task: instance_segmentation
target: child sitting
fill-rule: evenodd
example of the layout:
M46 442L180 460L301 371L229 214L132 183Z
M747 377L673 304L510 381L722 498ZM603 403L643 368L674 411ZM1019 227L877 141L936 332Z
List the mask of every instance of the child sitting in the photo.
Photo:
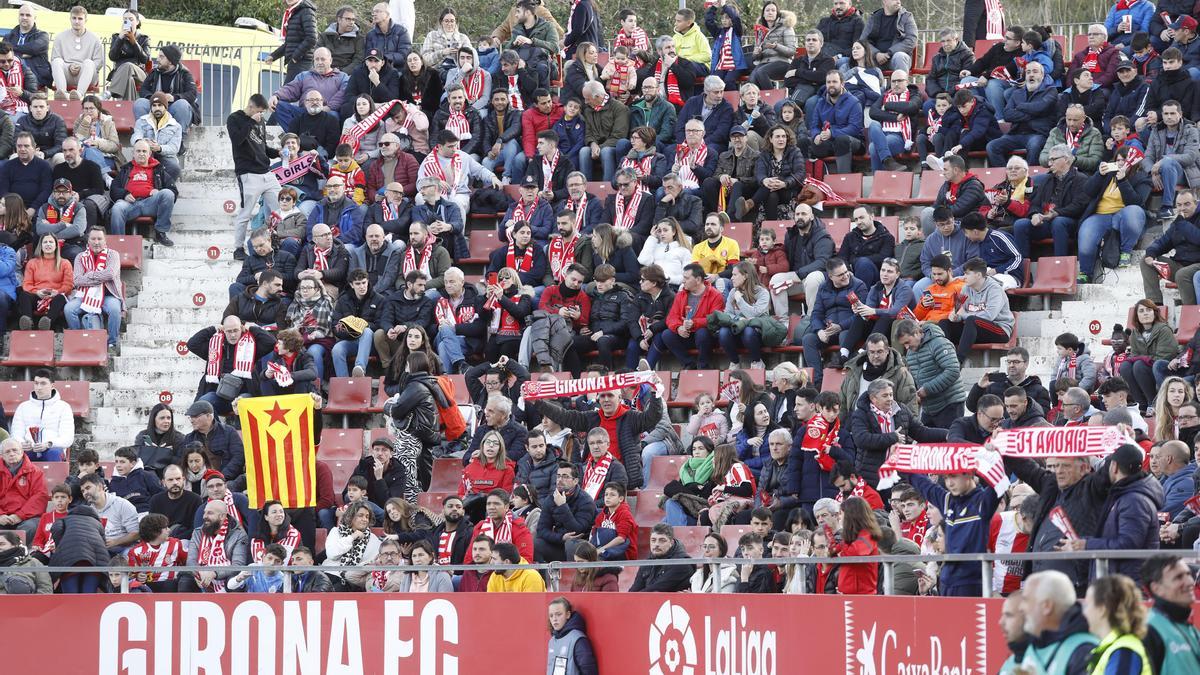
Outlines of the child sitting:
M636 87L637 78L635 64L630 58L628 48L619 46L612 51L610 58L601 73L600 77L606 84L609 95L624 104L628 103Z
M41 515L34 538L32 546L32 551L43 563L47 562L55 547L55 542L50 536L50 531L55 521L66 516L71 502L71 487L64 483L56 485L52 490L49 510Z
M790 267L786 251L781 243L777 243L777 232L771 228L764 228L759 232L757 248L744 253L744 259L755 265L760 279L770 279L773 275L790 271Z
M135 449L131 447L122 447L115 450L114 475L109 481L109 491L128 500L141 513L147 513L149 509L149 502L152 496L164 490L160 480L151 472L146 470Z
M147 585L135 578L130 578L128 584L128 590L123 592L121 587L123 574L115 572L109 572L108 576L113 593L153 593L152 589ZM126 566L126 561L124 557L120 555L116 555L111 558L109 563L110 567L122 567Z
M346 143L340 143L335 150L335 159L330 168L330 178L337 176L342 177L347 190L346 194L351 197L356 204L361 206L364 202L366 185L365 174L354 158L353 147Z
M227 585L227 589L231 591L240 590L251 593L282 593L284 588L284 576L281 572L284 560L288 557L286 549L281 544L270 544L265 548L260 565L262 568L253 572L243 571L231 578Z
M700 393L695 400L694 411L690 417L685 429L684 438L690 442L700 436L708 437L713 443L722 442L729 434L729 424L725 415L716 408L714 397L708 393Z
M559 139L559 151L563 153L569 158L573 160L579 156L579 151L584 146L585 132L584 122L580 116L582 109L582 102L577 98L571 98L564 104L562 117L554 124L553 128Z
M926 124L918 134L915 143L916 152L919 157L927 157L930 152L931 145L930 138L939 131L944 117L951 107L952 103L951 93L942 92L937 94L931 105L926 105ZM919 167L924 168L924 162Z
M900 265L900 277L915 281L921 279L923 275L920 263L920 257L925 241L918 217L912 216L905 216L900 219L899 224L901 239L895 248L895 256Z
M1110 136L1105 141L1105 150L1102 156L1102 161L1111 162L1119 150L1126 145L1131 147L1130 155L1126 161L1132 161L1134 149L1138 159L1144 157L1145 147L1129 119L1122 115L1116 115L1110 121Z

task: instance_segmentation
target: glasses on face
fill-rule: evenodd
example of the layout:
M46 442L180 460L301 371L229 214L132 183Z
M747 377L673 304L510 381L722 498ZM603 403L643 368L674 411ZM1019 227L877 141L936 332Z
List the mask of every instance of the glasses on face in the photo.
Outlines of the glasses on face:
M616 184L618 189L622 189L627 187L632 184L631 183L630 181L623 181L625 182L618 181Z
M278 197L278 202L295 202L294 198L293 198L289 196L282 196Z
M1200 419L1200 416L1193 414L1180 414L1175 418L1178 420L1189 420Z
M384 147L389 147L397 144L393 142L383 141L378 144L379 146Z

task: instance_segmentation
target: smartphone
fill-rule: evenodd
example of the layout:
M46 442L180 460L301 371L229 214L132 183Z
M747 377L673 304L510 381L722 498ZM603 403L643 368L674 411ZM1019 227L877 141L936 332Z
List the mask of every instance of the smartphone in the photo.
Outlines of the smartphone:
M488 285L497 285L498 281L498 273L494 272L488 273L487 282Z
M988 380L992 382L998 382L1003 381L1007 376L1003 373L997 372L988 373Z

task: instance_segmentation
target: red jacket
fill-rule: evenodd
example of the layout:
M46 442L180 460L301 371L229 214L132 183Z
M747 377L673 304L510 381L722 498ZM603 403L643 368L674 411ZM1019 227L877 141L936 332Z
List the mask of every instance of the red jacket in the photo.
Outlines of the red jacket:
M845 595L877 595L878 579L878 563L862 563L856 564L842 563L839 570L838 585L839 593ZM855 540L848 543L834 543L831 548L834 556L845 557L879 555L879 546L864 529L859 532Z
M15 476L6 465L0 467L0 515L17 515L22 521L32 518L39 518L46 510L49 500L44 472L25 456Z
M537 153L536 142L537 134L542 131L550 130L553 126L563 115L563 107L558 103L554 103L551 112L547 115L542 113L534 105L530 105L521 115L522 143L524 154L531 159Z
M498 487L508 492L512 491L515 479L515 462L507 461L503 470L497 470L491 463L483 464L482 456L471 462L464 468L458 492L458 497L463 497L469 494L485 494Z
M626 501L622 502L614 513L610 516L605 508L599 511L594 522L594 528L607 527L616 530L617 536L624 537L629 543L625 556L627 560L638 560L638 526Z
M693 317L693 331L706 327L708 316L714 311L723 310L726 305L722 294L706 282L704 291ZM681 288L675 297L671 309L666 318L667 328L676 333L682 325L688 310L688 297L689 293Z
M411 199L416 193L416 184L419 167L414 157L406 152L396 152L397 161L392 176L385 179L382 166L383 162L383 157L370 161L366 169L366 203L370 204L376 202L376 193L384 189L389 182L400 182L404 188L405 194Z
M760 249L756 248L743 252L743 258L752 262L757 268L766 266L766 273L759 272L760 280L767 283L774 274L790 271L790 265L786 251L782 243L777 243L764 254Z
M568 300L561 295L561 289L559 283L545 288L540 300L539 309L556 315L561 307L577 307L581 310L579 319L572 324L575 329L587 326L590 317L591 301L589 296L581 289L575 297Z
M512 530L511 543L517 547L521 557L526 561L531 561L535 560L534 551L534 540L523 518L519 517L514 517L512 524ZM486 518L475 525L471 538L472 542L479 535L483 533L483 526L487 519Z

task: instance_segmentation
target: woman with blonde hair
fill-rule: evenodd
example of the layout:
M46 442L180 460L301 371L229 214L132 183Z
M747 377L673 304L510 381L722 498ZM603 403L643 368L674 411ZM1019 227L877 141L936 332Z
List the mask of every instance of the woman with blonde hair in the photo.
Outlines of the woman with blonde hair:
M601 68L598 63L598 48L591 42L580 42L574 53L574 58L567 62L564 71L564 85L561 98L564 102L573 98L584 100L583 91L584 85L592 81L601 82Z
M1154 438L1155 443L1178 439L1179 433L1177 417L1179 409L1183 404L1193 401L1194 391L1183 378L1176 376L1169 376L1163 382L1154 401L1153 412L1155 421Z
M1089 673L1095 675L1145 675L1152 671L1142 639L1146 633L1148 611L1142 600L1142 594L1133 580L1121 573L1098 578L1090 585L1083 601L1083 613L1087 621L1090 633L1100 639L1100 643L1092 650L1088 663Z
M794 414L796 398L799 391L810 385L810 378L807 371L800 369L794 362L784 361L776 365L770 376L770 387L768 391L772 397L772 419L777 420L782 427L789 429L793 428L795 423Z
M286 313L286 320L289 327L295 327L300 333L307 351L312 357L317 374L317 379L324 381L324 365L326 353L335 344L332 334L333 303L321 281L316 279L302 279L298 286L298 291Z
M603 264L613 265L616 272L616 281L631 289L638 287L640 270L637 258L631 247L633 239L629 232L618 229L607 223L598 223L593 229L591 240L593 249L592 270Z
M497 362L502 355L512 359L517 359L520 346L528 318L534 310L532 298L532 288L523 288L517 271L510 267L504 267L497 272L495 283L488 282L480 312L488 321L487 360L492 363Z
M652 236L647 238L637 262L644 267L656 264L660 266L665 274L669 283L677 287L682 283L683 267L693 262L691 240L684 231L681 224L674 218L668 217L657 223L652 230Z

